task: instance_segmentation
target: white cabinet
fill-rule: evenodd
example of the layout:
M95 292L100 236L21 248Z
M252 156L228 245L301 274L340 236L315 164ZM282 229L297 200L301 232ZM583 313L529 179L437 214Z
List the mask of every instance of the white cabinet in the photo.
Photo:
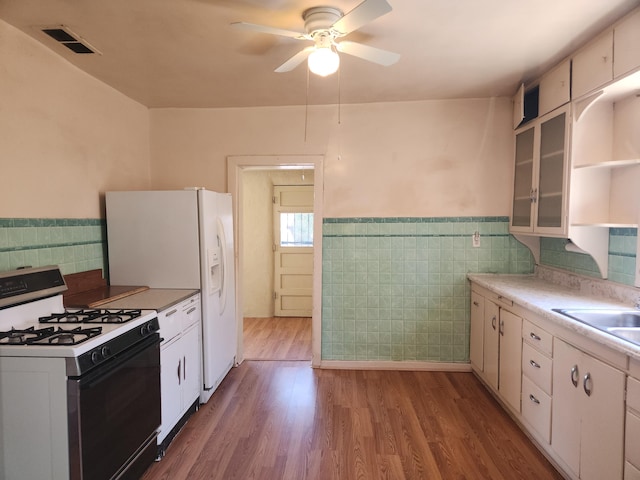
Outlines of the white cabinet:
M622 478L623 471L625 392L625 374L555 337L554 342L553 375L552 448L561 460L565 463L575 476L585 480L617 479Z
M164 339L161 345L161 421L161 429L157 443L161 445L166 439L171 440L169 436L173 429L199 398L202 381L201 352L201 319L199 293L159 313L160 335Z
M471 292L470 335L470 361L475 370L484 371L484 351L483 347L484 339L484 316L485 300L483 296L476 292Z
M552 350L553 337L547 332L528 320L523 320L522 334L523 338L522 365L523 378L522 383L522 416L547 444L551 441L552 369L553 369Z
M521 381L522 323L522 318L506 310L500 309L500 316L499 330L500 340L499 381L498 390L506 401L515 411L520 412L521 406Z
M521 380L522 318L500 307L512 304L509 300L487 292L487 298L479 290L472 292L472 330L470 342L470 355L472 359L472 367L499 396L516 412L520 412Z
M513 199L510 233L531 233L552 235L561 235L567 232L566 209L568 174L568 162L570 122L570 105L565 105L539 118L516 131L516 142Z
M539 91L539 115L543 115L569 102L571 98L570 94L571 76L571 61L567 59L544 75L540 80Z
M640 478L638 474L640 471L640 380L628 375L627 382L627 404L625 428L625 480ZM638 370L639 366L637 360L632 360L631 371ZM640 371L633 373L637 375Z
M576 53L573 57L573 61L572 94L573 98L578 98L604 85L613 79L613 30L609 30L598 37Z
M640 8L633 13L625 18L614 27L614 78L617 78L640 67L640 30Z
M499 307L492 301L485 299L484 326L484 339L483 343L484 359L484 376L489 385L496 391L498 391L499 379L499 347L500 343L499 326Z

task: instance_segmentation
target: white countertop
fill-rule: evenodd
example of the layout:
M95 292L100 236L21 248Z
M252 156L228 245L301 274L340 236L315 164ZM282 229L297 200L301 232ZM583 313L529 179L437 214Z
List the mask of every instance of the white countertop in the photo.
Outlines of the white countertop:
M634 309L632 305L603 297L586 295L579 290L549 282L533 275L487 274L468 274L468 280L505 297L548 320L632 357L640 359L640 346L606 333L553 311L551 309L580 308Z
M150 288L150 289L107 303L100 305L100 308L119 309L148 309L160 312L190 297L195 294L199 293L199 290L185 289L168 289Z

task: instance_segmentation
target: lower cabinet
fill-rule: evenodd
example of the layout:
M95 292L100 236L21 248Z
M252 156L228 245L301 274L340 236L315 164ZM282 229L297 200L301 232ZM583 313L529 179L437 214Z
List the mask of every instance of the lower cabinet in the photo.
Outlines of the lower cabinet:
M505 309L499 304L502 299L496 295L484 297L481 291L473 291L472 296L470 354L472 367L494 391L498 392L501 398L516 412L520 412L521 384L522 318Z
M552 449L571 470L575 476L585 480L620 479L623 475L624 430L625 412L625 374L555 337L554 342L553 373L553 396Z
M546 444L550 444L551 440L552 377L553 361L552 355L553 337L547 332L529 320L524 320L522 332L523 339L522 366L523 377L522 382L522 414L527 423L535 430Z
M640 380L630 375L627 379L627 404L625 428L625 480L640 480ZM631 365L631 369L634 375L640 374L640 366L637 361L632 361ZM637 373L633 370L639 370Z
M160 362L161 366L161 429L158 438L158 443L161 455L171 439L170 435L175 427L199 398L201 383L201 320L199 306L199 298L197 295L173 307L168 311L159 313L160 332L164 340L161 346Z

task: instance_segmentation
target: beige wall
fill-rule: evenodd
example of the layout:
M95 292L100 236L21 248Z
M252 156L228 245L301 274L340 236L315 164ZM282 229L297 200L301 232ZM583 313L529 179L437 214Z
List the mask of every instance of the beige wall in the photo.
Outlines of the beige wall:
M305 137L305 107L272 107L233 109L151 109L152 182L153 188L179 188L196 185L226 192L226 157L230 155L324 154L324 217L344 217L509 215L510 206L513 137L511 126L511 103L508 98L429 101L351 105L342 105L339 125L336 106L310 106Z
M4 22L0 22L0 218L97 218L101 217L100 194L109 189L149 188L150 183L148 109L82 72L48 49Z
M243 270L242 275L244 304L243 309L243 317L271 317L274 313L274 303L272 296L274 289L274 256L272 248L273 240L273 209L272 198L274 185L313 185L314 175L312 170L304 170L304 179L300 178L303 171L285 170L247 170L242 173L243 211Z

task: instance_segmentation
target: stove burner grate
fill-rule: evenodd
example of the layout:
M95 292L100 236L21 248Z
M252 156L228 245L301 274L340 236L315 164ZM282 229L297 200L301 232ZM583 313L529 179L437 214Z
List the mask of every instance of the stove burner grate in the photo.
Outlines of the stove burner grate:
M23 330L12 329L4 332L0 332L0 344L15 345L50 345L54 344L67 345L76 345L98 335L102 332L102 327L83 328L83 327L68 328L58 327L47 327L36 330L33 326Z
M40 323L124 323L141 316L141 309L124 309L120 310L98 309L84 309L76 311L67 311L60 313L54 313L50 315L38 318Z

